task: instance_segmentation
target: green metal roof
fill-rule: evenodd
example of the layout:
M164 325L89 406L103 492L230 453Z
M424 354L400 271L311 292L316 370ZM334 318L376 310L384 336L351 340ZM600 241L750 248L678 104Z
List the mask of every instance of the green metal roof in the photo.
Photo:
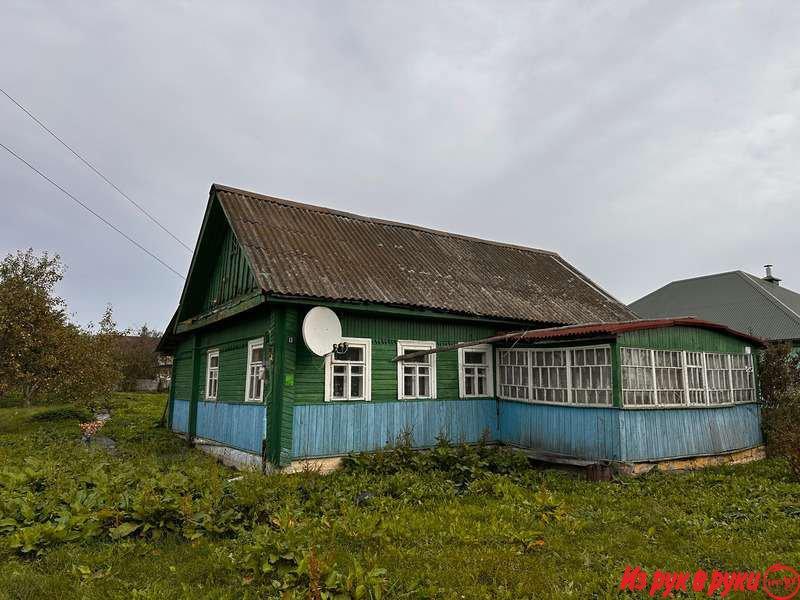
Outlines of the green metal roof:
M682 316L692 316L726 325L731 328L770 340L800 340L800 294L739 270L672 282L632 303L628 306L642 318L656 318Z

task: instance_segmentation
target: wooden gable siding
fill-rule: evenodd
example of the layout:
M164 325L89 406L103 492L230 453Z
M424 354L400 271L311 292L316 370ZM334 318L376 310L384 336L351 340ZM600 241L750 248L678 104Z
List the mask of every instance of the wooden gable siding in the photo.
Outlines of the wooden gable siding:
M222 240L217 258L211 269L211 273L201 306L201 312L207 312L236 298L257 290L257 285L255 279L243 252L231 229L228 227Z
M396 355L398 340L434 341L440 346L484 338L497 333L498 325L458 321L369 315L339 311L344 337L370 338L372 342L372 402L397 401L397 364L391 361ZM300 340L296 345L296 354L294 402L299 404L324 402L324 360L312 354ZM437 398L441 400L459 399L457 351L439 353L436 358ZM301 323L305 310L298 317Z
M257 292L259 288L245 254L219 204L214 201L209 208L205 224L203 228L179 311L178 322L209 313L227 305L233 305L238 300Z

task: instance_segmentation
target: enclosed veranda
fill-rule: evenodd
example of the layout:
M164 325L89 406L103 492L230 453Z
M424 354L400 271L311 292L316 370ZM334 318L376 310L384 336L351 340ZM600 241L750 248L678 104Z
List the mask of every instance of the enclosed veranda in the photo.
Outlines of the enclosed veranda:
M516 332L458 345L459 352L490 345L494 348L497 409L497 440L545 455L586 460L604 460L618 462L653 462L719 455L756 449L762 446L756 353L764 345L760 339L694 318L677 318L583 325ZM440 348L438 353L455 349Z

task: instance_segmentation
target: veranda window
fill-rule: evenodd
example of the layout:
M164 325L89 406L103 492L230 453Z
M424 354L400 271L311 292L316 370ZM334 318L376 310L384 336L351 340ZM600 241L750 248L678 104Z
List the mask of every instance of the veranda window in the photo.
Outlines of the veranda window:
M656 401L652 351L644 349L630 348L621 348L623 399L625 405L634 406L643 406L654 405Z
M264 365L263 354L263 339L249 341L248 346L247 377L246 384L246 392L245 399L249 402L261 402L263 398Z
M459 349L460 397L485 397L494 395L493 385L491 352L491 347L487 344Z
M722 404L731 402L731 391L729 366L728 362L729 358L726 354L706 353L705 357L706 363L706 378L708 390L708 402L711 404Z
M429 354L411 359L398 362L398 398L403 399L436 398L436 354ZM402 341L397 342L397 354L403 356L420 351L436 349L436 342Z
M562 349L556 350L531 350L531 361L532 399L536 401L564 403L568 401L567 360L567 351Z
M699 352L686 352L687 389L689 396L689 403L695 405L701 405L706 404L706 400L703 358L703 353Z
M599 347L597 348L576 348L569 351L568 359L571 366L571 386L572 401L577 404L596 405L612 405L611 347Z
M217 400L218 394L219 366L219 350L210 350L207 354L207 365L206 388L205 396L207 400Z
M751 402L755 400L754 377L752 363L752 355L748 354L733 354L729 355L733 397L733 402Z
M371 340L359 338L343 338L348 345L348 349L344 352L339 354L334 353L326 356L326 401L370 400L371 392L370 380L371 376Z
M501 398L526 400L530 399L529 378L529 350L498 350L499 394Z
M677 405L684 404L686 391L684 383L683 351L674 351L654 350L654 354L657 401L658 405Z
M751 402L756 400L752 355L748 353L707 353L692 351L657 350L634 348L621 348L623 401L626 406L645 406L718 405L739 402Z

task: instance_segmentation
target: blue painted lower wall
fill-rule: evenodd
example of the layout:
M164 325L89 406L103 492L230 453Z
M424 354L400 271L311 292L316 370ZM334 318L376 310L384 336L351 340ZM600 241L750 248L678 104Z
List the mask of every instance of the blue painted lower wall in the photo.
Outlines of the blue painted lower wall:
M620 460L619 414L619 410L611 408L597 408L551 405L508 401L502 400L500 404L500 438L502 442L534 450L590 459Z
M453 442L475 443L488 433L488 439L535 450L588 459L634 462L719 454L763 444L760 423L760 407L756 404L690 409L626 409L578 407L480 399L476 400L432 400L418 401L331 403L295 406L293 412L292 447L293 458L333 456L354 452L377 450L393 442L406 431L410 432L414 447L434 446L439 435ZM253 453L260 453L265 434L266 406L262 404L241 404L199 401L197 413L197 436ZM172 404L172 429L183 434L188 431L189 401L175 399Z
M760 407L756 404L690 409L629 409L576 407L501 401L500 416L500 441L531 449L583 458L635 462L718 454L753 447L763 443L760 425Z
M490 440L497 440L497 403L492 399L472 400L429 400L386 402L331 403L295 406L293 414L293 458L342 455L349 452L377 450L395 441L404 431L410 431L413 445L417 447L433 446L440 434L453 442L478 442L486 431Z
M198 401L196 436L213 440L241 450L260 454L265 433L266 415L266 406L262 404L238 404L222 402L212 402Z
M631 462L705 455L713 455L756 446L763 443L759 404L744 404L732 406L692 409L646 410L619 410L620 424L621 454L622 460Z
M266 422L266 407L262 404L242 404L199 401L197 411L196 436L211 440L248 452L261 454ZM187 433L189 428L189 400L174 399L172 403L172 430L176 432Z
M189 403L187 400L174 399L172 402L171 412L171 426L173 431L184 433L188 433Z

